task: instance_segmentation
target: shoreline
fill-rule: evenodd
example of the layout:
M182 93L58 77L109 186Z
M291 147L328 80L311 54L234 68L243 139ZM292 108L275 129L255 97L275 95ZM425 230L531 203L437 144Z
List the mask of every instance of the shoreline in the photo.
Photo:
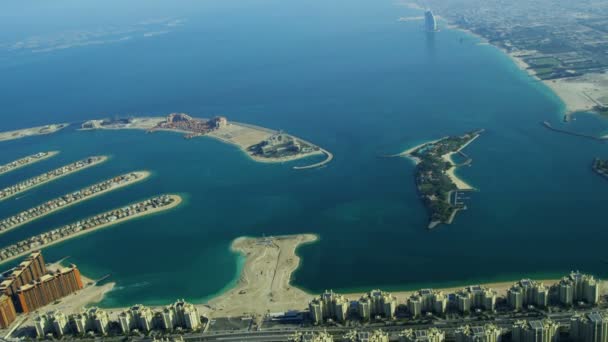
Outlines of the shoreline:
M24 167L32 165L39 162L50 158L55 156L61 152L59 151L48 151L46 155L42 157L33 159L32 161L22 164L8 170L1 172L0 171L0 175L5 175L3 174L9 173ZM32 158L33 154L8 163L4 165L10 165L8 164L14 163L27 158Z
M49 247L81 236L87 234L122 223L138 218L147 216L172 209L180 205L183 200L180 195L167 195L174 200L172 203L165 206L151 209L122 218L117 219L94 227L93 228L83 229L78 232L62 237L50 242L29 249L0 261L0 266L8 262L19 258L31 253L34 250L42 250ZM124 207L143 202L143 201L140 201L107 211L98 215L106 214ZM54 229L53 230L59 229L62 227ZM87 220L85 219L80 221Z
M138 178L98 192L92 195L90 195L84 198L67 203L64 205L48 211L41 215L24 221L7 229L0 230L0 235L18 228L22 226L35 221L62 210L70 207L79 203L81 203L105 194L119 189L124 188L137 183L145 180L151 176L151 172L147 171L137 171L129 173L138 174L139 176ZM43 203L44 205L50 201L56 200L59 198L55 198ZM97 184L89 185L88 187L94 186L100 183L95 183ZM6 218L6 219L15 217L16 215ZM80 191L84 189L80 189L76 191ZM101 182L108 181L105 180Z
M450 179L456 186L458 191L472 191L476 190L475 188L462 179L455 173L458 166L453 162L452 157L455 154L463 150L470 144L480 137L480 134L476 134L476 136L470 140L456 151L441 156L443 160L452 164L452 167L446 171L446 174Z
M78 172L103 163L107 161L109 157L104 155L102 156L94 156L101 158L93 163L92 163L76 169L71 170L60 175L49 178L43 181L25 189L20 190L0 199L0 202L11 198L21 193L26 192L43 185L56 180L60 179L64 177ZM61 167L67 166L72 164L68 164ZM48 171L52 172L58 169ZM39 175L32 178L42 176ZM23 181L24 183L30 179Z
M489 45L497 49L509 58L519 69L523 71L535 81L544 85L549 91L559 99L563 106L563 113L561 113L567 120L575 114L588 112L598 115L597 108L600 103L586 93L590 91L596 91L601 88L608 92L608 86L604 85L592 84L599 78L603 78L604 82L608 84L608 75L600 73L589 73L579 76L544 80L538 77L536 73L532 68L522 57L526 54L532 52L523 50L513 51L508 51L504 48L494 44L484 37L466 28L456 25L446 19L448 29L457 30L481 40L480 45Z
M301 258L297 253L298 248L319 241L319 236L315 234L298 234L264 238L243 236L233 240L230 247L231 251L240 255L245 259L244 264L233 287L205 301L193 301L200 313L210 318L247 316L259 321L269 312L285 312L291 310L303 310L307 308L309 301L321 294L292 285L292 274L301 266ZM471 285L479 285L492 288L500 296L505 297L507 290L521 278L505 280L480 282L466 281L444 282L445 285L424 283L415 289L397 290L388 290L400 304L405 302L410 295L423 288L429 288L450 293ZM116 284L112 282L101 286L93 284L85 288L95 288L95 300L72 299L80 305L71 304L66 299L64 305L72 307L84 307L100 302L103 298ZM371 286L367 289L345 289L336 291L350 300L355 300L378 286ZM104 307L105 310L116 313L126 309L136 303L132 303L122 306ZM549 286L558 282L560 278L549 278L535 280ZM148 305L152 308L161 308L167 304ZM55 307L45 307L45 312ZM606 282L602 282L602 286L606 287ZM176 293L175 298L180 296Z

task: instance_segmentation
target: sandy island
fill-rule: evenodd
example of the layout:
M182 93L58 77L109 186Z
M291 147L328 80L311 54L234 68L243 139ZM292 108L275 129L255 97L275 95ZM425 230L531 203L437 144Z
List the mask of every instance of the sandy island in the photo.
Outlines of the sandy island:
M63 123L59 124L54 124L29 128L18 130L4 132L0 132L0 141L5 141L18 139L30 136L42 135L51 134L69 126L69 123Z
M0 234L2 234L22 226L56 212L77 204L97 197L107 193L113 191L120 189L147 179L151 174L149 171L137 171L132 173L138 175L138 178L130 180L126 182L114 185L106 189L93 194L71 202L68 202L62 206L58 206L48 211L41 215L32 217L8 228L4 230L0 230ZM85 187L87 188L92 187L100 184L98 183ZM60 198L56 198L50 200L44 203L57 200ZM85 189L81 189L73 192L83 191ZM100 182L102 183L108 181L108 180Z
M108 160L109 156L96 156L99 160L86 165L79 168L73 169L63 173L60 175L50 177L43 181L35 184L31 186L15 192L5 197L0 198L0 201L6 200L24 192L25 192L48 183L64 177L100 164ZM37 178L43 175L39 175L32 178ZM49 172L56 171L53 170ZM70 164L65 166L72 165ZM27 180L23 182L27 182Z
M324 155L327 157L322 161L311 165L303 166L295 166L292 168L300 170L320 167L327 164L333 160L333 156L330 152L300 138L290 135L293 138L302 143L312 146L317 149L307 152L301 152L290 156L275 158L266 158L255 155L249 150L250 147L258 144L279 133L279 131L269 129L249 124L229 121L225 126L201 135L195 136L206 136L237 147L249 157L256 162L269 163L284 163L320 155ZM144 130L149 132L158 131L166 131L184 134L193 133L185 130L175 129L158 128L158 125L166 121L166 117L137 117L130 118L128 123L122 122L114 124L103 124L103 120L91 120L86 123L89 128L83 128L80 130L92 130L96 129L115 130L133 129L138 130Z
M174 200L173 202L165 206L154 208L135 214L121 218L116 219L116 220L87 229L83 229L76 233L68 235L23 251L1 261L0 264L2 264L29 254L34 250L41 250L60 243L92 232L128 221L141 217L150 215L168 210L176 207L181 204L182 200L181 196L177 195L167 195ZM100 214L103 215L120 209L121 208L116 208L107 212ZM122 208L130 205L131 204L120 207Z
M4 171L0 171L0 175L14 171L23 167L28 166L47 159L52 157L60 153L59 151L48 151L44 156L36 158L35 155L31 155L11 162L5 165L0 166L0 170L9 165L13 163L17 163L17 166L9 168ZM23 161L26 162L19 163Z

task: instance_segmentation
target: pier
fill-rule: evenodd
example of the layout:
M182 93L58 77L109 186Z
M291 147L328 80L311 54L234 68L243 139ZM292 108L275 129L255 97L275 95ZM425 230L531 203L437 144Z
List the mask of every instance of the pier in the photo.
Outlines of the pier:
M109 157L105 156L93 156L45 173L4 189L0 190L0 201L7 199L36 187L85 169L99 164L106 161Z
M143 201L112 210L47 232L36 235L1 249L0 250L0 263L4 263L28 254L34 250L39 250L82 235L136 218L146 216L173 208L177 206L182 202L182 198L177 195L161 195Z
M38 162L52 157L58 154L60 151L50 151L48 152L42 152L25 157L0 166L0 175L13 171L18 169Z
M150 173L146 171L139 171L118 176L87 187L48 201L42 204L19 213L19 214L0 220L0 235L58 211L107 193L127 186L144 180L149 177Z
M573 136L576 136L590 139L598 141L604 141L608 140L608 137L604 136L596 136L589 134L582 133L570 131L567 130L554 127L551 123L547 121L543 121L542 124L547 128L552 131L561 133Z

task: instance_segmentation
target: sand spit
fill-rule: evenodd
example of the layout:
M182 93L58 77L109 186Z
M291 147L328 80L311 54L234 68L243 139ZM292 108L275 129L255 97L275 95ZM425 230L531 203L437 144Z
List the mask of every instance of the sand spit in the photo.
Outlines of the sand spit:
M59 124L54 124L23 129L11 131L4 132L0 132L0 141L6 141L18 139L27 137L32 136L41 135L45 135L54 133L69 126L69 123L63 123Z

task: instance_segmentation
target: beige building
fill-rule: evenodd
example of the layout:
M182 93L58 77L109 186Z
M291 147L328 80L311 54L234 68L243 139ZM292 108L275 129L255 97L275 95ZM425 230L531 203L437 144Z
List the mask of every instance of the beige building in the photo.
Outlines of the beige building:
M455 342L497 342L501 341L502 337L502 331L496 326L492 324L487 324L483 326L472 326L466 325L455 330Z
M531 305L537 307L547 307L549 303L549 290L541 283L528 279L523 279L512 286L507 293L507 300L512 309L518 311Z
M581 316L576 316L571 319L570 332L570 339L574 341L587 342L608 342L608 318L605 314L598 312L594 312Z
M357 309L361 318L365 320L377 317L377 316L390 319L394 318L397 302L396 298L389 293L378 290L373 290L365 296L361 297L357 303Z
M466 313L476 309L488 311L494 311L495 309L497 294L494 290L477 285L469 286L455 293L456 306L461 313Z
M414 294L408 299L407 304L410 313L414 318L424 313L431 312L437 315L442 315L446 313L448 301L447 296L443 292L430 289L422 289Z
M427 330L417 330L407 329L399 333L399 342L441 342L445 341L445 333L437 328L432 328Z
M133 306L127 310L119 314L119 323L122 333L127 334L132 330L136 329L143 332L148 332L153 329L153 318L154 316L150 308L144 306L139 304Z
M518 321L513 324L512 331L512 342L550 342L557 341L559 337L558 328L559 330L559 324L548 319L544 320L528 321Z
M309 304L310 315L315 324L320 324L326 320L330 319L342 322L346 320L348 314L349 302L344 296L337 294L332 291L326 291L318 298L314 298Z
M343 336L343 341L352 342L389 342L389 337L388 333L381 331L383 330L367 331L360 331L352 330Z
M570 306L578 302L582 301L595 306L599 301L600 295L600 282L591 275L583 274L577 271L578 272L572 272L567 276L561 279L559 283L556 285L560 304L567 306Z

